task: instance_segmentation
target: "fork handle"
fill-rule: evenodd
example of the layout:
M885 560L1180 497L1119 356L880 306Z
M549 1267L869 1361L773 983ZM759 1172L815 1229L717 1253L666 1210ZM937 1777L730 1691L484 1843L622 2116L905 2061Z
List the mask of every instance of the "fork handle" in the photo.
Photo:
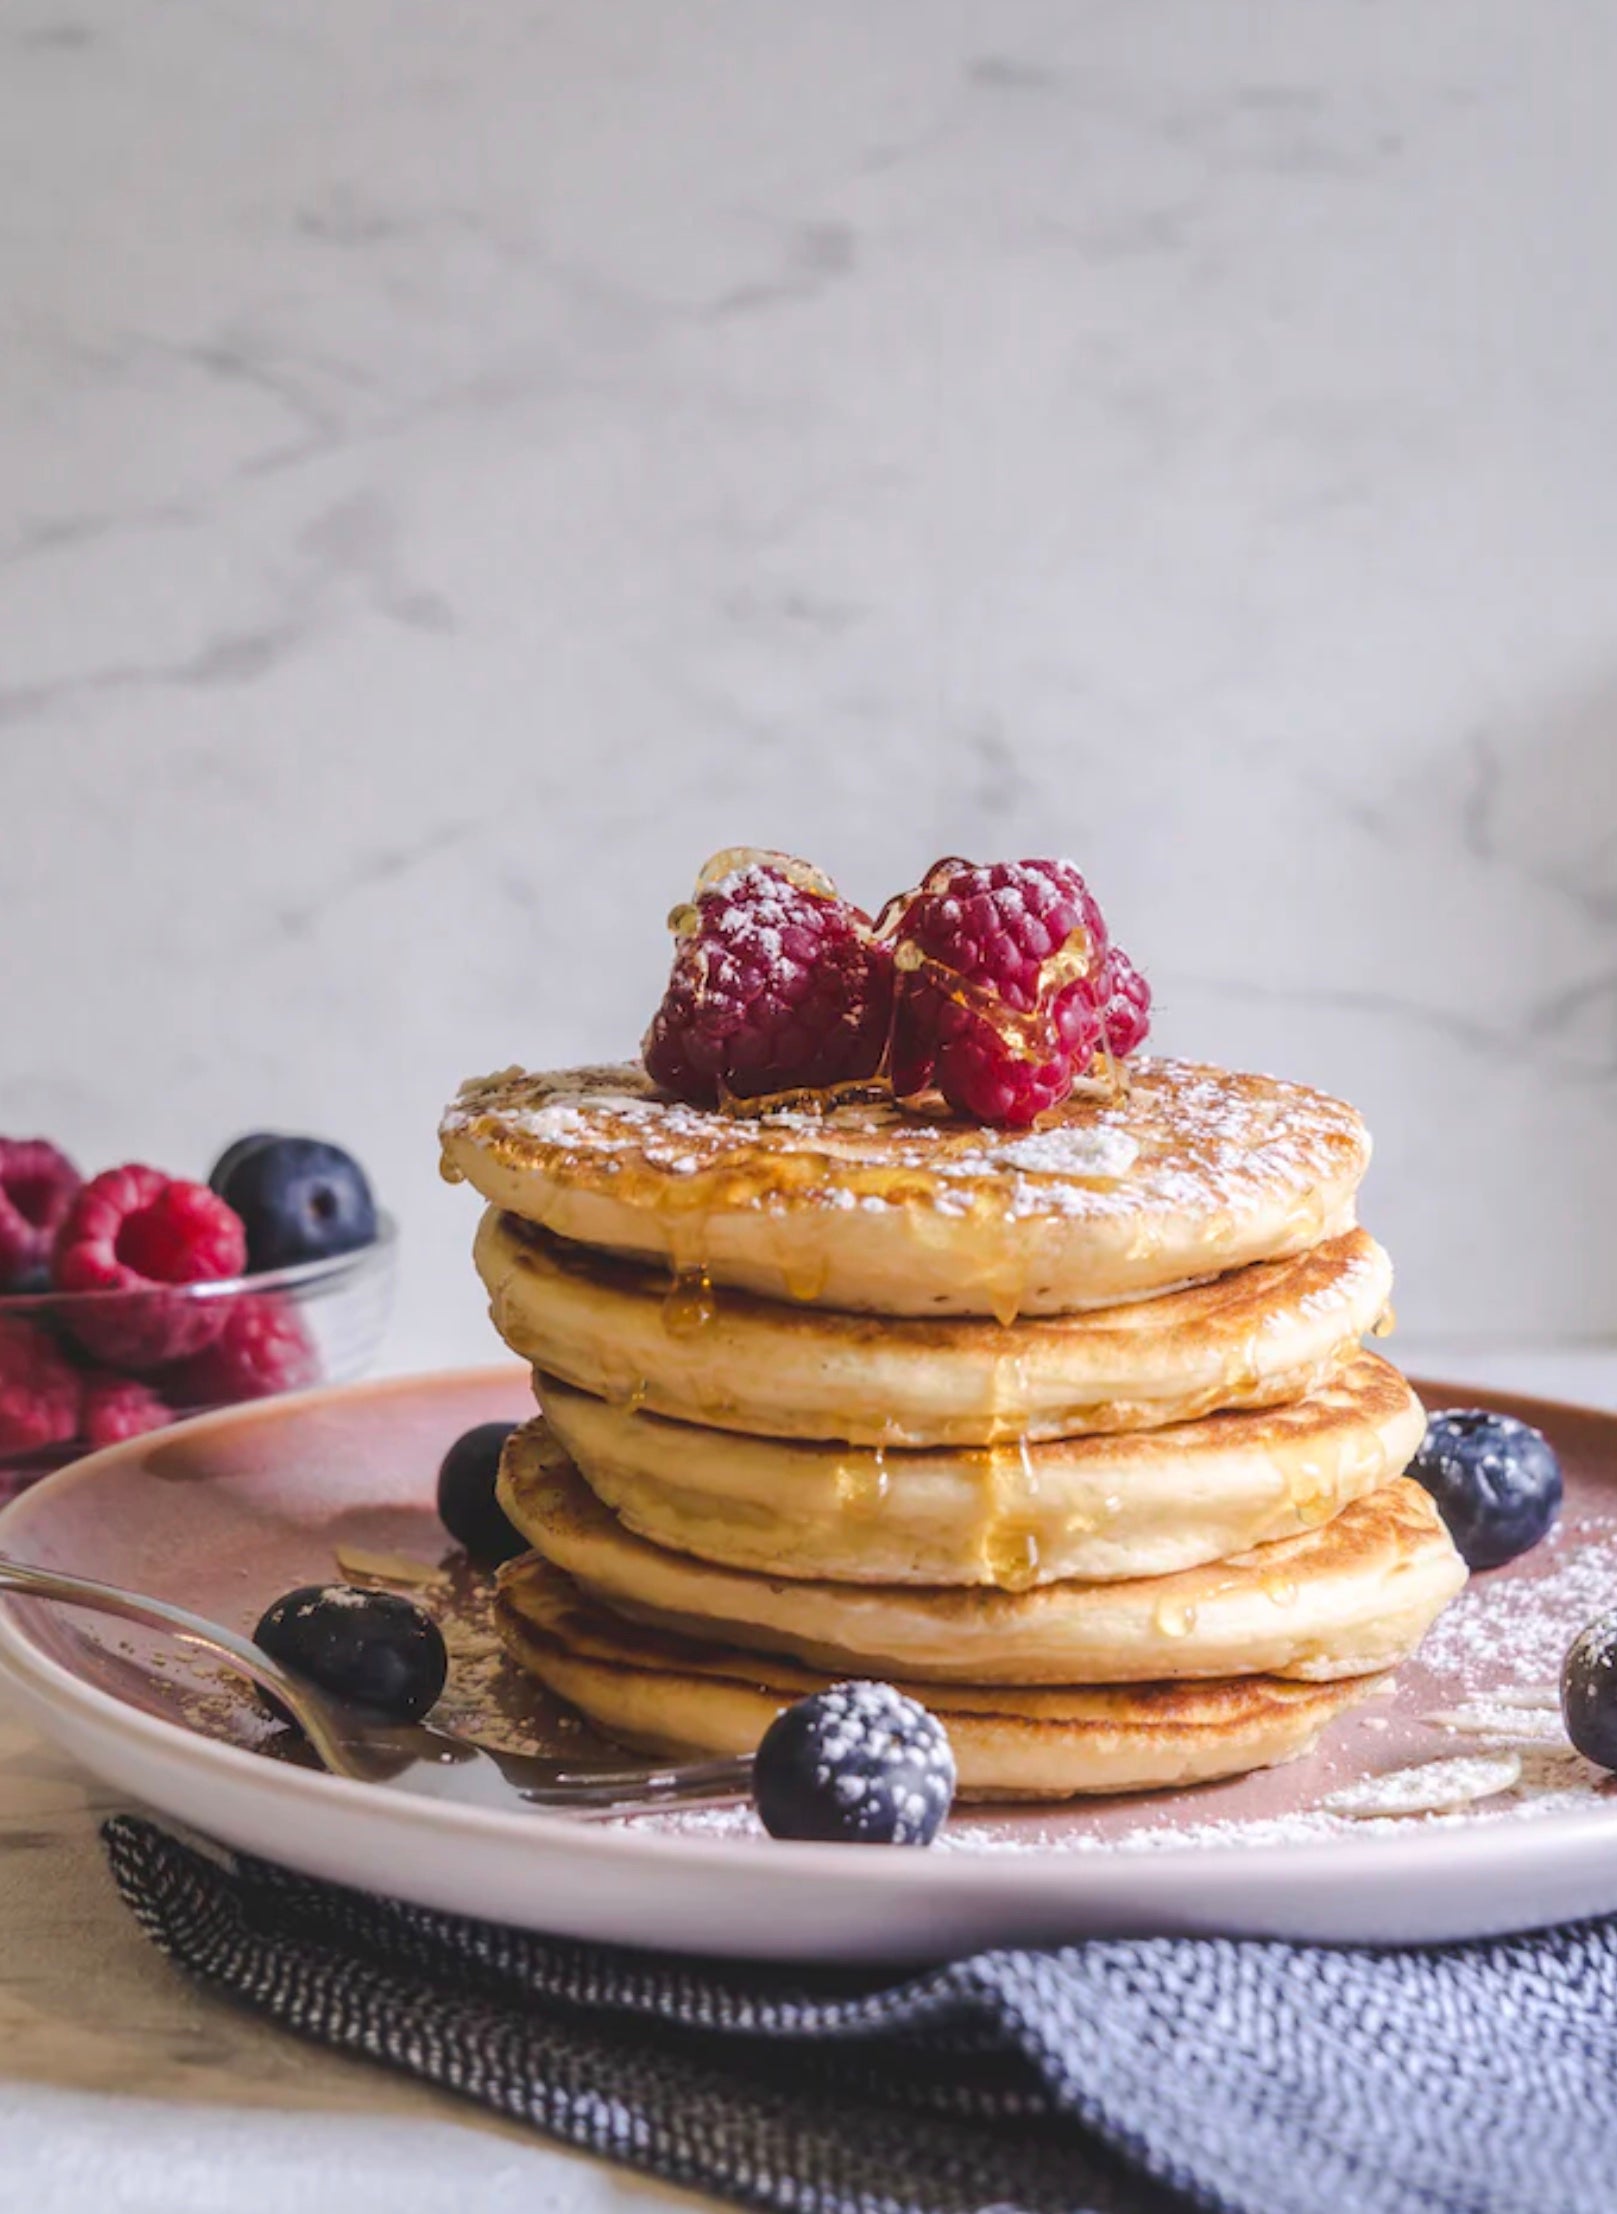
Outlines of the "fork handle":
M248 1639L175 1605L113 1586L0 1556L0 1589L137 1622L163 1631L222 1660L279 1700L294 1716L320 1761L330 1772L366 1783L377 1780L376 1762L360 1757L362 1749L328 1718L328 1702ZM667 1806L727 1803L750 1795L752 1761L747 1756L650 1768L567 1772L534 1784L510 1775L508 1783L529 1806L590 1816L654 1811ZM499 1765L498 1756L470 1744L465 1752Z
M667 1807L731 1804L750 1795L753 1762L750 1755L672 1765L660 1769L612 1771L585 1770L559 1775L551 1785L525 1787L523 1795L534 1805L600 1814L652 1813Z
M274 1697L294 1716L320 1761L330 1772L366 1780L367 1771L355 1763L337 1733L328 1727L311 1690L252 1641L187 1609L117 1587L0 1555L0 1589L135 1622L159 1630L221 1660Z

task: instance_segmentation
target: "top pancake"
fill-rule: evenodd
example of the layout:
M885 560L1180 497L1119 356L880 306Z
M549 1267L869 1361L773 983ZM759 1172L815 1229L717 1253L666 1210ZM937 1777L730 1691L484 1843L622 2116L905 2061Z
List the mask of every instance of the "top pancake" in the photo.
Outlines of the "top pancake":
M685 1106L661 1094L637 1065L532 1073L514 1069L465 1084L440 1126L446 1174L467 1180L497 1206L583 1244L653 1260L767 1297L890 1315L1047 1315L1115 1304L1305 1249L1352 1226L1355 1192L1369 1160L1369 1134L1350 1106L1302 1085L1168 1060L1134 1062L1128 1090L1115 1099L1071 1098L1029 1132L1008 1133L875 1100L745 1117Z

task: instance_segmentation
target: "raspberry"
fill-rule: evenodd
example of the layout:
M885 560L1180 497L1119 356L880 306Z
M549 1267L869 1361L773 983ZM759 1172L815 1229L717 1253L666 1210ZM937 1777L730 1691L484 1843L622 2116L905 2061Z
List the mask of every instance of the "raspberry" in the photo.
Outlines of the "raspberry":
M86 1301L69 1313L70 1326L89 1352L115 1366L144 1371L195 1354L221 1332L226 1318L224 1302L187 1298L180 1287L238 1276L246 1264L245 1235L237 1214L204 1186L170 1179L150 1167L130 1165L104 1172L81 1189L58 1235L53 1280L61 1291L127 1295Z
M124 1441L163 1427L174 1419L172 1410L147 1383L111 1371L86 1378L80 1432L89 1447L96 1448Z
M1111 946L1104 975L1104 998L1101 1017L1106 1047L1115 1058L1122 1059L1142 1045L1149 1032L1152 989L1119 946Z
M293 1305L268 1295L240 1295L223 1303L223 1326L213 1342L164 1377L164 1389L174 1405L195 1409L260 1398L308 1386L320 1380L316 1352Z
M36 1325L15 1317L0 1317L0 1460L19 1458L73 1438L79 1427L81 1388L79 1377L52 1338Z
M694 903L675 911L676 951L668 988L643 1043L645 1066L660 1086L691 1104L707 1105L870 1080L880 1067L889 1029L892 989L891 952L872 937L869 917L840 897L827 878L787 856L742 850L716 855L701 873Z
M65 1155L44 1139L25 1140L0 1138L0 1290L27 1288L47 1271L55 1238L81 1184L79 1173Z
M954 1110L984 1123L1021 1127L1064 1098L1089 1064L1103 1037L1094 978L1103 973L1109 945L1104 920L1082 877L1069 861L1034 860L978 866L953 858L936 864L918 891L890 904L880 927L893 938L899 975L893 1032L891 1077L896 1095L910 1098L935 1085Z

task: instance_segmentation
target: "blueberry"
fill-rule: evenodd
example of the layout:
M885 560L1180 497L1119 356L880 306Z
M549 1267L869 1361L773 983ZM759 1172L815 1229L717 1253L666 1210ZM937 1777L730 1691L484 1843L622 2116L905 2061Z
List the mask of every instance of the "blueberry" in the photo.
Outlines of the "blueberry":
M1557 1454L1540 1431L1511 1416L1476 1409L1444 1411L1431 1416L1425 1438L1408 1472L1430 1492L1455 1544L1468 1566L1478 1570L1498 1566L1526 1552L1543 1538L1556 1518L1563 1497L1563 1477Z
M254 1631L254 1640L268 1655L332 1693L399 1720L418 1720L438 1699L447 1677L447 1653L442 1635L429 1615L402 1595L337 1584L300 1586L267 1608Z
M440 1466L436 1501L441 1522L474 1561L493 1566L530 1549L529 1542L510 1522L497 1500L496 1482L502 1449L517 1425L511 1422L489 1421L469 1429L455 1441Z
M1602 1767L1617 1771L1617 1610L1611 1610L1588 1624L1568 1649L1561 1672L1561 1705L1568 1735L1577 1750Z
M955 1760L944 1728L927 1709L884 1683L850 1682L800 1700L777 1716L758 1746L753 1773L754 1799L765 1828L776 1838L876 1844L928 1845L951 1807L956 1778Z
M228 1182L241 1161L265 1145L276 1142L279 1133L257 1131L242 1136L228 1145L215 1162L208 1175L208 1185L218 1196L226 1196Z
M313 1138L266 1136L254 1145L243 1139L216 1165L212 1187L240 1217L246 1230L249 1268L257 1272L334 1256L371 1244L377 1235L377 1217L370 1186L360 1165L340 1147Z

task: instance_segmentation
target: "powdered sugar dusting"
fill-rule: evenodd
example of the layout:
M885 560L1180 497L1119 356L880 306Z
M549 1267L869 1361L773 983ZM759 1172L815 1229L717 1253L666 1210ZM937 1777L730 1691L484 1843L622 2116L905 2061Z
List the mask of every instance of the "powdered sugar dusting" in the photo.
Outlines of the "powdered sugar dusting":
M1557 1678L1565 1650L1584 1624L1617 1600L1617 1526L1605 1517L1583 1516L1563 1521L1545 1540L1536 1558L1536 1575L1478 1575L1435 1625L1422 1650L1422 1660L1433 1670L1452 1675L1466 1691L1483 1692L1503 1678L1517 1685Z
M1413 1829L1453 1830L1607 1812L1617 1826L1617 1781L1572 1749L1561 1722L1558 1682L1561 1659L1581 1628L1617 1599L1617 1516L1589 1508L1604 1495L1583 1483L1567 1517L1533 1553L1506 1569L1477 1576L1437 1623L1417 1655L1367 1708L1332 1725L1315 1754L1288 1767L1189 1792L1019 1810L958 1808L934 1849L992 1855L1087 1855L1250 1849L1409 1836ZM759 1834L748 1810L731 1808L653 1818L660 1829L741 1838Z
M1115 1180L1126 1175L1139 1157L1140 1143L1129 1131L1109 1126L1040 1131L985 1150L984 1158L997 1166L1080 1179Z
M1512 1698L1508 1692L1485 1694L1456 1707L1438 1710L1423 1718L1432 1726L1453 1736L1485 1738L1497 1745L1538 1745L1567 1749L1570 1743L1562 1716L1558 1690L1552 1687L1550 1700L1540 1705Z
M512 1069L466 1083L440 1124L444 1141L514 1147L549 1174L610 1184L627 1168L687 1179L705 1169L724 1174L744 1164L761 1179L754 1203L765 1208L782 1200L770 1183L770 1164L811 1155L818 1173L788 1179L793 1203L837 1204L848 1191L863 1205L917 1204L918 1186L901 1184L904 1169L926 1177L927 1203L940 1213L969 1214L991 1191L996 1207L1010 1217L1233 1214L1287 1196L1304 1206L1324 1183L1351 1190L1368 1152L1362 1125L1351 1107L1302 1086L1144 1056L1132 1065L1129 1089L1113 1099L1073 1099L1053 1112L1046 1128L1015 1136L878 1099L851 1100L821 1111L792 1106L753 1116L730 1115L669 1100L633 1065L532 1074Z
M1412 1826L1442 1830L1467 1828L1479 1822L1532 1822L1606 1805L1617 1822L1617 1799L1607 1778L1575 1754L1549 1754L1527 1750L1510 1755L1511 1776L1501 1755L1463 1764L1473 1783L1490 1791L1435 1793L1442 1806L1417 1803L1435 1796L1412 1785L1400 1788L1401 1807L1365 1803L1358 1813L1336 1810L1326 1803L1277 1816L1235 1821L1188 1822L1168 1820L1166 1799L1159 1817L1110 1838L1072 1827L1060 1811L1003 1816L967 1808L953 1817L937 1839L934 1850L995 1856L1136 1854L1307 1845L1334 1840L1407 1836ZM702 1838L764 1839L764 1831L750 1807L736 1805L633 1818L627 1826ZM1422 1765L1460 1767L1460 1762Z
M1360 1779L1328 1795L1321 1804L1325 1811L1358 1820L1422 1813L1441 1813L1509 1791L1523 1775L1520 1753L1511 1750L1421 1763L1408 1768Z
M1295 1300L1293 1312L1311 1318L1323 1319L1357 1304L1367 1279L1382 1272L1383 1260L1378 1252L1358 1253L1347 1261L1329 1283L1305 1292ZM1288 1318L1285 1313L1278 1312L1265 1318L1265 1327L1285 1328Z
M1320 1805L1266 1818L1198 1823L1160 1821L1111 1839L1064 1831L1055 1823L1023 1822L1013 1832L987 1820L960 1822L944 1832L939 1846L961 1851L1022 1854L1245 1850L1262 1847L1302 1846L1346 1839L1407 1837L1412 1829L1461 1830L1481 1824L1531 1822L1608 1807L1617 1822L1617 1804L1608 1779L1577 1756L1522 1753L1516 1781L1486 1799L1435 1811L1409 1804L1401 1811L1367 1810L1356 1816Z

